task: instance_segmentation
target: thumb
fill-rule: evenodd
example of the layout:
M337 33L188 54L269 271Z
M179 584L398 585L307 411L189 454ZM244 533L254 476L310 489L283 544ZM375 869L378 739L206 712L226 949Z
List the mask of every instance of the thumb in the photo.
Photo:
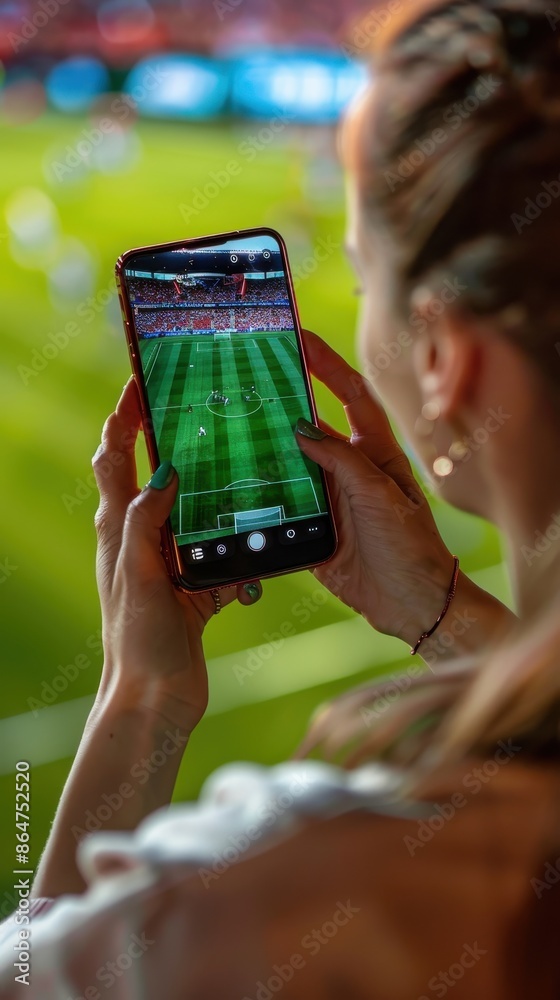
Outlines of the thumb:
M333 436L303 418L299 418L296 425L296 438L302 451L311 459L332 475L340 487L345 490L353 486L363 485L365 477L369 480L377 479L381 485L389 479L356 447L351 444L348 440Z
M123 539L122 556L126 565L136 573L167 576L167 572L161 554L161 529L170 515L176 497L178 486L178 477L175 469L170 461L164 461L154 473L146 487L129 504L126 515Z

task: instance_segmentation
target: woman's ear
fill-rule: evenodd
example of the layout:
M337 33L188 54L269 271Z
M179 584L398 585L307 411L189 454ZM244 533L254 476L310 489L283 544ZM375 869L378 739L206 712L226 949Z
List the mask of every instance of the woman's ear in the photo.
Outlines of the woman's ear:
M426 329L417 337L412 354L415 372L421 391L424 404L430 404L447 422L456 422L458 416L468 403L479 361L479 350L476 336L449 310L426 323ZM426 313L430 314L429 302L426 306Z

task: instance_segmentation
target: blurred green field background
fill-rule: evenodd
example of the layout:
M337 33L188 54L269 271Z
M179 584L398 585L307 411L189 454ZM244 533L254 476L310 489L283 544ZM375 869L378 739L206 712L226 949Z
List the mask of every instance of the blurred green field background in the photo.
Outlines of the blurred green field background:
M86 168L68 183L54 183L51 160L68 145L73 147L88 121L47 116L19 128L0 127L0 286L2 490L0 559L11 568L0 584L3 683L0 728L1 875L0 914L9 912L14 833L14 765L22 757L33 762L32 859L39 859L90 697L95 691L102 663L96 636L100 624L94 577L96 495L88 481L103 422L130 373L115 295L90 323L77 318L78 301L53 301L41 256L34 260L16 254L5 216L23 189L40 189L54 202L62 239L73 238L88 250L95 274L93 296L112 287L114 261L123 250L139 245L264 224L284 233L296 272L312 255L319 238L336 248L330 257L297 285L303 323L317 330L349 360L354 360L355 280L343 255L344 210L342 177L333 157L333 135L320 129L286 130L250 160L239 156L240 145L254 130L244 122L212 127L141 123L134 131L135 160L113 174ZM206 647L211 669L212 707L192 740L178 783L177 799L194 798L206 776L221 763L241 758L270 763L284 759L296 747L314 707L350 685L407 662L404 645L373 634L352 612L323 593L309 572L267 581L263 599L255 608L232 607L208 626ZM468 571L483 571L480 579L503 596L504 588L499 542L489 526L437 504L437 517L445 537ZM50 708L29 713L43 687L81 655L90 661ZM77 321L81 331L38 372L26 377L33 354L69 321ZM242 170L194 215L181 211L232 158L241 161ZM320 412L337 427L345 427L339 406L320 386L317 393ZM296 636L279 643L277 632L288 621ZM147 463L141 454L141 477L147 477Z

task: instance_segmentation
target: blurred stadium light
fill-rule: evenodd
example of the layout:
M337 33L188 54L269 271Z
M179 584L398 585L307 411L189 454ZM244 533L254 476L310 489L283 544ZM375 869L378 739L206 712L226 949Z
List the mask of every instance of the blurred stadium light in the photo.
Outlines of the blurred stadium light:
M10 249L13 257L20 267L32 269L49 265L57 247L60 236L60 221L58 211L52 199L38 188L19 188L12 192L6 203L5 215L10 235Z
M0 65L0 110L3 118L8 124L19 125L31 122L42 115L46 106L46 98L44 86L33 70L25 66L19 66L6 72Z
M240 56L230 61L178 55L162 55L142 60L132 70L125 83L124 90L136 103L140 114L152 117L173 117L197 119L208 119L229 111L239 116L266 118L283 113L292 120L303 122L335 122L355 94L365 85L367 74L365 67L350 62L342 56L320 53L264 51L253 55Z
M225 110L230 86L227 66L219 62L202 57L177 55L163 55L145 59L137 64L126 79L124 91L137 105L140 114L156 117L207 119L217 116Z
M371 35L371 0L315 0L307 5L299 0L182 0L180 6L166 0L25 0L0 0L0 89L5 64L7 83L0 95L0 118L13 123L25 123L41 116L47 105L59 112L71 114L95 113L105 96L123 92L131 110L150 118L204 121L227 115L266 119L282 113L295 122L327 124L336 121L367 78L366 67L348 57L355 50L345 45L352 25L362 26L360 38Z
M80 56L64 60L56 65L48 75L45 84L48 98L51 105L56 109L64 112L75 113L87 110L107 88L109 83L109 73L101 61L95 58L87 56Z
M309 122L314 121L327 122L336 120L352 98L365 84L368 71L361 65L352 63L343 57L324 53L302 52L280 53L272 51L260 53L240 59L233 74L232 95L232 108L235 114L265 118L281 112L299 121Z

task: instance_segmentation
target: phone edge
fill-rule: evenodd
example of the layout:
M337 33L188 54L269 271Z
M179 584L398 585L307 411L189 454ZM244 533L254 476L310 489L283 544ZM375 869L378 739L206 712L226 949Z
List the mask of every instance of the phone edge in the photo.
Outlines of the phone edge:
M301 354L312 416L315 423L319 420L302 330L302 326L287 246L281 234L271 227L263 226L192 238L136 247L124 252L118 257L114 270L131 366L138 390L142 420L142 426L152 473L157 467L159 458L151 430L146 431L147 416L140 386L143 382L143 374L138 353L132 348L139 347L132 337L133 319L128 298L123 289L123 271L128 259L139 253L167 250L195 244L213 243L218 240L225 243L231 238L259 233L270 233L278 242L281 248L290 297L290 301L297 327L296 333ZM333 552L327 558L284 570L266 573L213 587L194 588L187 585L182 575L177 543L168 518L162 530L162 554L174 586L181 592L189 594L200 594L233 586L237 587L263 579L272 579L292 573L308 570L327 564L334 556L338 548L339 540L330 487L324 470L319 465L328 508L328 512L334 536Z

